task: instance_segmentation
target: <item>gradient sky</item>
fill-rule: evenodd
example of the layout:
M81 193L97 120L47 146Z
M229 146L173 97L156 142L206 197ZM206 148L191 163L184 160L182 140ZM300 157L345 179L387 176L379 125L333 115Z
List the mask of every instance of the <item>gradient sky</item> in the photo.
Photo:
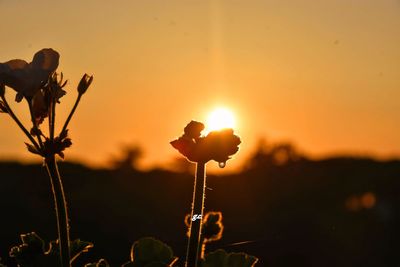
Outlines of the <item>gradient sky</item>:
M374 154L381 157L400 156L400 0L324 0L271 1L249 0L174 0L78 1L0 0L0 14L3 21L0 25L0 63L15 58L31 60L34 53L44 47L52 47L61 53L60 69L69 80L69 94L63 98L57 116L60 125L74 102L75 87L84 72L94 74L94 83L84 98L70 126L70 132L74 145L67 153L67 157L96 165L107 163L112 155L117 155L122 144L137 143L145 150L145 165L166 163L178 154L169 146L169 141L181 133L186 123L193 119L204 120L214 107L223 106L231 108L237 116L237 131L244 141L237 162L242 162L260 138L265 137L269 140L291 140L302 150L316 156L338 153ZM23 145L24 136L4 113L0 118L0 158L30 159ZM28 122L26 104L17 104L14 109ZM8 89L8 96L11 100L15 96Z

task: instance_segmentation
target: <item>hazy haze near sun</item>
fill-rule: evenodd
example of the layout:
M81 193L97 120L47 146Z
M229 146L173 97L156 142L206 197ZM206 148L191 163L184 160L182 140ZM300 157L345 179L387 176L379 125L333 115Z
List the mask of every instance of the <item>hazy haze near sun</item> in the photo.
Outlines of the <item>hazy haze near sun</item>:
M117 153L121 143L138 143L144 148L147 163L165 162L178 155L169 145L169 141L181 134L185 124L192 119L205 120L209 112L220 105L231 109L236 116L237 131L244 140L238 158L243 159L261 135L275 140L292 140L302 148L316 156L337 152L373 153L380 156L400 155L400 2L395 0L323 1L217 1L193 0L69 1L0 0L0 12L3 22L0 26L1 45L0 63L16 57L30 61L35 51L50 46L61 53L60 69L69 80L68 94L63 100L56 119L65 119L75 96L75 87L84 72L94 75L94 83L85 96L70 126L70 132L74 145L67 153L67 158L78 158L94 164L104 163L112 153ZM8 116L0 115L0 158L29 158L23 144L24 137ZM25 104L14 105L18 114L28 113ZM10 100L15 96L8 94Z

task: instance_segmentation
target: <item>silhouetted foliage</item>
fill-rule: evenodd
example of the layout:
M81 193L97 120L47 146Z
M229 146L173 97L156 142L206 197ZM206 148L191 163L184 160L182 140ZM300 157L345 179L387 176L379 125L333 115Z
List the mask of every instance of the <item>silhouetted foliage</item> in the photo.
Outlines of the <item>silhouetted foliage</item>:
M300 154L292 143L284 142L269 144L263 139L261 139L254 153L252 154L250 159L245 163L247 168L253 169L262 168L268 168L272 166L281 166L299 161L304 159L304 156Z
M123 267L166 267L170 266L172 267L177 260L177 258L173 256L173 252L171 248L167 245L153 238L147 237L149 238L143 238L137 241L132 245L130 258L130 262L123 265Z
M84 74L77 88L78 94L74 105L65 121L61 131L58 135L55 132L55 127L56 107L60 100L67 92L63 89L67 83L64 78L62 73L58 74L56 71L58 67L60 56L58 52L50 48L44 48L34 54L32 62L28 63L24 60L20 59L14 59L0 64L0 107L1 113L7 113L28 139L30 143L25 143L28 151L42 158L46 167L51 183L56 214L58 235L57 244L59 247L58 256L60 261L60 265L64 267L70 266L71 260L71 255L69 231L69 221L67 208L62 179L59 173L57 164L56 155L64 159L64 150L71 146L72 142L68 135L68 126L82 97L85 93L93 80L93 76ZM25 126L13 111L6 98L6 86L17 92L15 102L21 102L24 98L27 102L32 125L30 129ZM24 243L13 251L13 254L16 259L23 259L24 264L29 261L30 250L25 251L27 245L24 238ZM43 132L41 127L46 117L48 120L48 126L47 135ZM24 235L25 239L36 235Z
M202 222L202 237L200 241L201 245L201 258L205 258L204 257L206 250L206 244L211 242L220 240L222 237L223 230L222 217L222 213L220 212L207 212L204 217L204 218ZM185 223L188 228L187 236L190 236L190 222L191 218L190 214L187 214L185 218Z
M111 165L112 165L114 169L129 171L138 169L138 163L141 158L143 155L143 151L139 146L135 145L124 145L121 150L121 154L120 156L113 159Z
M400 186L400 160L379 161L368 158L340 157L317 160L310 160L304 156L300 160L277 166L269 164L247 169L239 173L221 176L208 175L208 186L206 211L218 210L223 213L224 232L222 239L207 244L207 252L222 248L231 252L245 252L258 257L260 266L272 266L276 267L303 266L350 267L359 266L374 267L379 266L388 267L398 265L398 241L400 237L400 196L397 190ZM192 198L193 182L191 175L159 170L136 173L133 180L132 175L111 170L91 169L81 165L66 162L60 164L63 174L67 197L70 201L72 225L71 236L93 241L95 247L75 260L77 267L104 257L113 266L119 266L126 261L132 243L144 236L154 236L167 243L180 259L178 265L182 266L181 261L185 254L186 242L186 231L182 218L191 211L189 204ZM52 209L48 178L43 177L44 171L39 165L26 165L10 162L0 162L0 209L2 213L0 224L0 256L7 267L14 267L15 263L8 255L9 249L19 242L17 233L36 231L45 240L55 240L54 216L47 210ZM348 203L349 199L355 199L359 208L354 209ZM375 200L370 202L372 193ZM362 205L363 199L369 200Z
M196 163L196 172L194 182L193 199L191 209L189 224L187 254L186 252L185 266L192 267L198 267L203 260L206 240L202 229L203 225L204 206L206 193L205 194L206 180L206 165L209 160L216 160L221 168L225 167L227 160L239 150L239 145L241 141L239 137L233 134L233 129L223 129L216 131L212 131L202 137L202 131L206 128L202 122L192 121L184 127L184 134L177 139L169 143L190 161ZM208 220L213 222L212 218L216 218L219 216L211 213ZM219 220L214 223L216 225Z
M250 256L244 253L228 253L225 251L220 249L207 255L206 255L204 260L201 266L204 267L251 267L255 266L258 261L258 259L252 256Z
M22 244L11 248L9 255L14 258L20 267L40 267L51 266L55 267L60 266L59 253L59 246L57 245L58 241L51 241L48 246L36 233L32 232L27 234L22 234L21 237ZM89 251L93 247L92 243L77 239L71 242L70 247L71 262L75 261L81 254Z

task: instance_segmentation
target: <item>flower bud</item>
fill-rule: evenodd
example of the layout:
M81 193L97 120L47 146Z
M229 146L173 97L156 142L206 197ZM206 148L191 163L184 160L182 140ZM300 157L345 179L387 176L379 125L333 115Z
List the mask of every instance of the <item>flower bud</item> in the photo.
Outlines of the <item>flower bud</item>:
M86 92L93 80L93 76L89 76L89 75L85 73L82 78L79 84L77 89L79 94L82 95Z

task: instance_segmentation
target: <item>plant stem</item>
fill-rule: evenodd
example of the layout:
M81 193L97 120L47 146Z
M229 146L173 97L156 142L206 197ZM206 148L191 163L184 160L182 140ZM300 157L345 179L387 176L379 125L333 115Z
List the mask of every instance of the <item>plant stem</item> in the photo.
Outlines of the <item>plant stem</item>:
M52 141L54 140L55 122L56 112L55 105L56 107L56 102L53 98L51 101L50 108L49 120L49 124L50 140Z
M31 135L28 130L27 130L16 116L9 105L5 97L3 96L1 96L1 97L8 112L8 113L21 129L28 138L39 152L41 148L40 149L39 145Z
M66 202L63 187L56 160L54 155L45 158L45 163L48 174L50 178L54 200L56 213L58 233L58 237L60 253L60 259L62 267L70 267L69 232L69 223Z
M37 125L35 117L33 111L33 107L32 100L30 99L26 99L28 103L29 109L30 111L32 124L34 129L37 130L39 129L38 125ZM36 136L39 142L40 147L43 148L43 142L40 134L36 134L38 135Z
M80 101L82 94L78 94L78 96L72 109L64 125L60 134L61 135L63 133L67 130L67 127Z
M190 219L190 231L187 250L185 266L188 267L197 267L201 253L201 243L200 245L201 237L203 216L205 193L206 178L205 171L205 162L198 162L196 168L196 172L194 184L193 198L191 215ZM198 217L200 214L200 218Z

